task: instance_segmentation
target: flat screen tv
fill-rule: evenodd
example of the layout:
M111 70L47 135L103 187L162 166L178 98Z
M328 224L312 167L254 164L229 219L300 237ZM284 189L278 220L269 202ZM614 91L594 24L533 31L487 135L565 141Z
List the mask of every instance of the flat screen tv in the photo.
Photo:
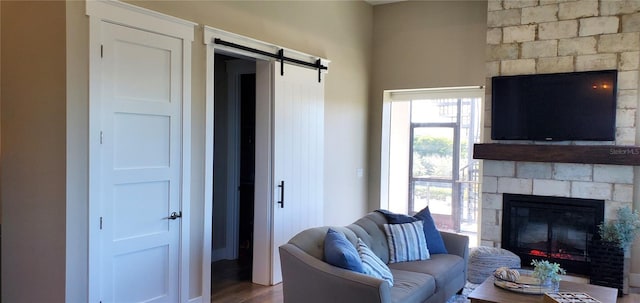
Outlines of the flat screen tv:
M570 141L614 141L615 137L617 70L612 70L597 71L492 77L492 111L491 139L496 140Z

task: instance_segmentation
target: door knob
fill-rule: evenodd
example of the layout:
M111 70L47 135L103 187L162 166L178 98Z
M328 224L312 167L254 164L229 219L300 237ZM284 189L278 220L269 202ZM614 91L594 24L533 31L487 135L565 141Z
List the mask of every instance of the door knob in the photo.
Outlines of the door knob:
M182 212L180 211L178 212L172 212L168 218L166 219L175 220L178 218L181 218L182 216Z

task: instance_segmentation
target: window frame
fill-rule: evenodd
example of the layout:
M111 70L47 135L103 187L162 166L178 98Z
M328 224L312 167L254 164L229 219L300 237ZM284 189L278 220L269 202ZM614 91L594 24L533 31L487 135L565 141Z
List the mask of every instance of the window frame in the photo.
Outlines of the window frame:
M447 98L449 99L458 98L458 116L455 123L450 122L444 123L416 123L418 124L427 125L431 127L435 126L444 125L453 127L457 140L460 140L460 128L458 124L461 123L461 99L466 98L475 98L479 99L480 113L480 138L484 138L484 118L486 112L484 108L485 90L484 86L468 86L466 87L457 87L437 88L419 89L385 90L383 96L382 129L381 133L380 170L380 208L386 209L390 209L390 163L392 116L392 103L397 102L424 99L440 99ZM409 184L411 187L412 169L411 161L407 176ZM460 150L454 150L455 162L459 164ZM457 169L454 169L452 177L453 182L459 178L459 173ZM409 203L405 203L407 207L403 213L409 213ZM413 152L413 144L410 143L409 153ZM413 127L411 127L410 138L413 138ZM403 212L402 210L394 210L399 212ZM440 182L443 180L435 180L434 181Z

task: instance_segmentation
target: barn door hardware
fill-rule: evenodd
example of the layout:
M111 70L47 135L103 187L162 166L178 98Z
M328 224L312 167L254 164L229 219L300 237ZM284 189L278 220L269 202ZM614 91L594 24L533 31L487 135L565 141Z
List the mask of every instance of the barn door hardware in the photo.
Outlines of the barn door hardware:
M318 59L313 63L308 62L301 60L285 56L284 53L284 49L280 49L275 53L273 53L253 48L231 42L225 41L219 38L215 38L213 43L217 44L242 50L245 51L254 53L276 59L280 61L281 69L281 75L284 75L284 61L289 62L298 65L310 68L318 69L318 82L321 82L321 76L322 70L328 70L328 67L322 64L320 59Z

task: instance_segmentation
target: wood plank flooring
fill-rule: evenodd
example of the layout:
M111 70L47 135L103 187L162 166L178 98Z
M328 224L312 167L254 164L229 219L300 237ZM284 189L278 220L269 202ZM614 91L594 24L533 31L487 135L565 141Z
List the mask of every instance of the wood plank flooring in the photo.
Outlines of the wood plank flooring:
M265 286L254 284L249 281L240 281L234 284L229 284L218 292L212 294L212 302L221 303L283 303L282 283L275 286Z
M640 303L640 293L629 293L631 294L626 295L621 298L618 298L617 303Z
M220 303L283 303L283 298L282 283L275 286L265 286L254 284L250 282L250 267L243 266L236 261L219 261L212 264L212 298L211 302ZM616 303L640 303L640 293L632 293L624 296L618 299Z
M226 288L224 292L212 296L212 302L229 303L279 303L283 303L282 284L279 284L275 286L264 286L253 284L249 282L239 282L236 284ZM616 303L640 303L640 294L630 294L618 299Z
M282 283L275 286L264 286L251 283L251 266L237 261L224 260L212 263L212 302L221 303L283 303Z

